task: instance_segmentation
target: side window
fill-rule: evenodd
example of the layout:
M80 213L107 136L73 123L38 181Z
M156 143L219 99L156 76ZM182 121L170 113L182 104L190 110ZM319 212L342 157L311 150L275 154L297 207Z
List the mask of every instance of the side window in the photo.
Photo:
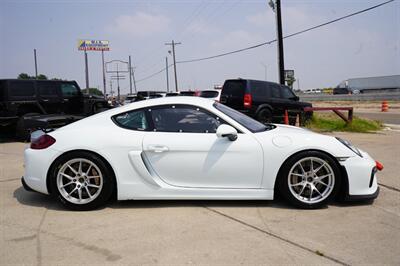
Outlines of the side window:
M281 98L280 93L280 86L275 84L271 84L270 86L271 98Z
M31 97L35 96L35 91L34 82L32 81L11 81L10 83L9 94L10 96L19 97Z
M295 96L291 90L291 89L285 86L282 86L281 89L282 98L289 99L295 97Z
M79 91L77 87L73 84L69 83L62 83L61 86L61 91L63 96L66 97L77 96L79 95Z
M117 115L112 118L115 123L119 126L124 128L136 130L140 130L144 131L149 129L148 125L145 112L144 110L138 110L136 111L132 111L120 114Z
M58 95L59 83L55 82L37 82L38 90L40 96L49 97L57 97Z
M152 119L154 124L154 130L164 132L178 132L201 133L215 133L218 126L224 122L219 118L194 106L167 106L163 107L150 110Z
M267 85L267 83L258 81L251 81L250 86L253 97L257 100L258 99L262 100L269 97L269 91Z

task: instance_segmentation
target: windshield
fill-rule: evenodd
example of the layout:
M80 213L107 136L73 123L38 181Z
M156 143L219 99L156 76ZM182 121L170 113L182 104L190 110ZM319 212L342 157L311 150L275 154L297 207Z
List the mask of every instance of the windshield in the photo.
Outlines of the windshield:
M275 128L275 126L271 124L265 125L229 107L219 103L217 102L213 104L214 107L228 116L249 130L254 133L259 132L270 130Z

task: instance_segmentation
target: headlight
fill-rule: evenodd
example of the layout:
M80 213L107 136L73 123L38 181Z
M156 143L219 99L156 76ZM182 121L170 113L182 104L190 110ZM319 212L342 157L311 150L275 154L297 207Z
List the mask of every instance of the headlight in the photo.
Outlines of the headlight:
M340 138L338 137L335 138L355 153L361 157L363 157L360 151L348 141Z

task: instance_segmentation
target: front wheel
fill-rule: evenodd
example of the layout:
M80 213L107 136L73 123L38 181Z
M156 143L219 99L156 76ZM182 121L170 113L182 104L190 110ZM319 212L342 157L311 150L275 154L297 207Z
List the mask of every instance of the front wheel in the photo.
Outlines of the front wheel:
M318 151L309 151L299 153L288 159L281 168L278 179L278 187L280 192L289 202L297 207L311 209L318 208L327 204L337 193L340 187L341 183L340 171L335 161L330 156Z
M106 203L110 198L115 185L112 171L108 167L102 159L95 155L87 152L74 152L64 156L56 162L51 172L50 181L51 191L64 206L73 210L93 210Z

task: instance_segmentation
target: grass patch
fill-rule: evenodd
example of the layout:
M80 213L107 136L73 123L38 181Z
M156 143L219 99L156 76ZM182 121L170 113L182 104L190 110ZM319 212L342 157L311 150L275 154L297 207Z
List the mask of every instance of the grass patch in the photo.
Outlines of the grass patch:
M306 125L306 127L312 130L325 132L336 131L358 132L363 133L374 132L382 129L382 123L379 121L365 119L357 117L353 117L353 120L351 124L347 124L340 118L332 114L328 115L318 115L314 113L312 118Z

